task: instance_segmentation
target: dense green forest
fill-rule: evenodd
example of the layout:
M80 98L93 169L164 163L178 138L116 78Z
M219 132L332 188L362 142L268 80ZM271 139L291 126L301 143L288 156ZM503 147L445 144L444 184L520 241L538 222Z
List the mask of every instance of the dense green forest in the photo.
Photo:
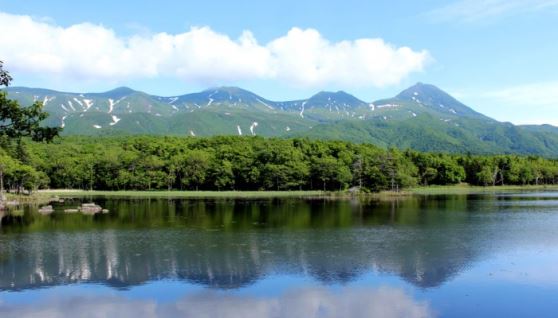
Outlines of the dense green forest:
M445 185L465 182L475 185L503 185L554 184L558 178L558 161L536 157L512 155L484 156L426 153L409 150L384 149L368 144L361 144L339 141L324 141L304 139L283 139L252 137L174 137L136 136L132 137L71 137L59 138L50 144L23 139L17 142L7 137L0 137L0 164L2 168L4 187L13 190L47 188L71 188L105 190L292 190L343 190L353 187L359 187L364 191L398 190L418 185Z

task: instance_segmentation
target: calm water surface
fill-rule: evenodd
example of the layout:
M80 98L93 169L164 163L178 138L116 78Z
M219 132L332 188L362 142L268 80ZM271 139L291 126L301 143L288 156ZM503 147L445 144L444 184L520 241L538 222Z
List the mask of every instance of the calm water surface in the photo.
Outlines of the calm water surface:
M278 199L248 200L113 199L99 197L67 200L55 205L55 213L41 216L34 207L12 213L0 212L0 317L248 317L558 317L558 194L553 192L413 197L392 201ZM109 209L111 213L95 215L65 214L63 210L91 200Z

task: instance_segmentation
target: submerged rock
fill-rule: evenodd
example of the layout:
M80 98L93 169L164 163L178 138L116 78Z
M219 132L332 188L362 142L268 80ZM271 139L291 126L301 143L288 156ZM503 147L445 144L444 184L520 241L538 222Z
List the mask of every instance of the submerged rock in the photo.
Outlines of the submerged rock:
M45 206L44 206L40 208L39 208L38 212L42 214L49 214L54 212L54 210L52 206L51 205L47 205Z
M80 208L79 208L82 213L89 214L95 214L101 212L103 210L101 206L97 205L94 203L86 203L82 204Z
M64 209L65 214L66 213L75 213L80 212L83 214L92 214L103 213L107 213L110 211L106 209L104 209L100 206L94 203L83 203L82 205L75 208L72 208Z

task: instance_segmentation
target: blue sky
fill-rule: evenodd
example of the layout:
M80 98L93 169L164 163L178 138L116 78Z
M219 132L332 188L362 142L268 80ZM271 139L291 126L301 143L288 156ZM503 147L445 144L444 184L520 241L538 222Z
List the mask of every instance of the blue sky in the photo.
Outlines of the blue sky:
M53 0L0 1L0 57L15 77L14 85L42 87L70 91L102 91L123 85L150 93L168 96L200 90L211 86L230 85L240 86L273 100L304 98L320 90L344 90L366 101L391 96L418 81L435 84L477 110L499 120L517 123L558 123L558 0L481 0L367 1L355 0L333 1L211 1L92 1L84 2Z

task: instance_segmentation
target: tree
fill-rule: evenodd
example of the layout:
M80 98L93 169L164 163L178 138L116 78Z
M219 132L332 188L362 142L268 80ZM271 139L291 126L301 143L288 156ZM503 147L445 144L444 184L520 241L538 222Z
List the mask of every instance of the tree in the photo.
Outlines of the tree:
M180 168L182 169L183 175L182 183L187 186L193 186L196 191L203 185L206 179L209 168L212 161L212 157L210 153L202 150L194 150L187 152Z
M220 164L214 163L213 171L212 172L214 181L214 185L219 191L223 189L234 187L234 179L235 177L233 171L231 162L224 160Z
M58 135L62 128L54 127L41 127L41 122L48 117L48 114L42 110L42 103L36 102L32 105L28 107L21 107L17 101L8 99L6 91L0 91L0 135L2 140L2 144L9 144L12 139L18 140L17 154L26 154L21 141L21 137L30 137L35 141L51 141ZM3 67L3 62L0 60L0 86L8 87L12 81L12 77ZM30 181L45 179L41 177L35 178L36 171L30 167L26 171L25 178L21 178L26 182L20 182L21 186L32 184L37 184ZM4 184L3 180L5 167L0 164L0 195L4 190ZM21 159L27 160L27 157Z
M10 138L18 139L22 137L30 137L35 141L50 141L60 134L61 128L57 127L43 127L39 124L48 117L48 114L42 110L43 104L37 101L28 107L21 107L17 101L8 99L7 92L3 91L0 94L0 135L5 135ZM3 69L3 64L0 60L0 86L8 87L12 80L12 78L8 72Z
M12 79L12 78L7 71L3 70L3 63L4 62L0 61L0 86L8 86Z
M324 191L337 189L341 190L345 188L353 178L350 170L348 166L343 165L341 161L331 156L327 156L322 158L316 158L313 163L312 168L312 175L321 182Z
M487 165L482 167L480 171L476 173L476 176L479 182L485 186L487 186L490 184L494 184L495 180L494 173L494 167Z

